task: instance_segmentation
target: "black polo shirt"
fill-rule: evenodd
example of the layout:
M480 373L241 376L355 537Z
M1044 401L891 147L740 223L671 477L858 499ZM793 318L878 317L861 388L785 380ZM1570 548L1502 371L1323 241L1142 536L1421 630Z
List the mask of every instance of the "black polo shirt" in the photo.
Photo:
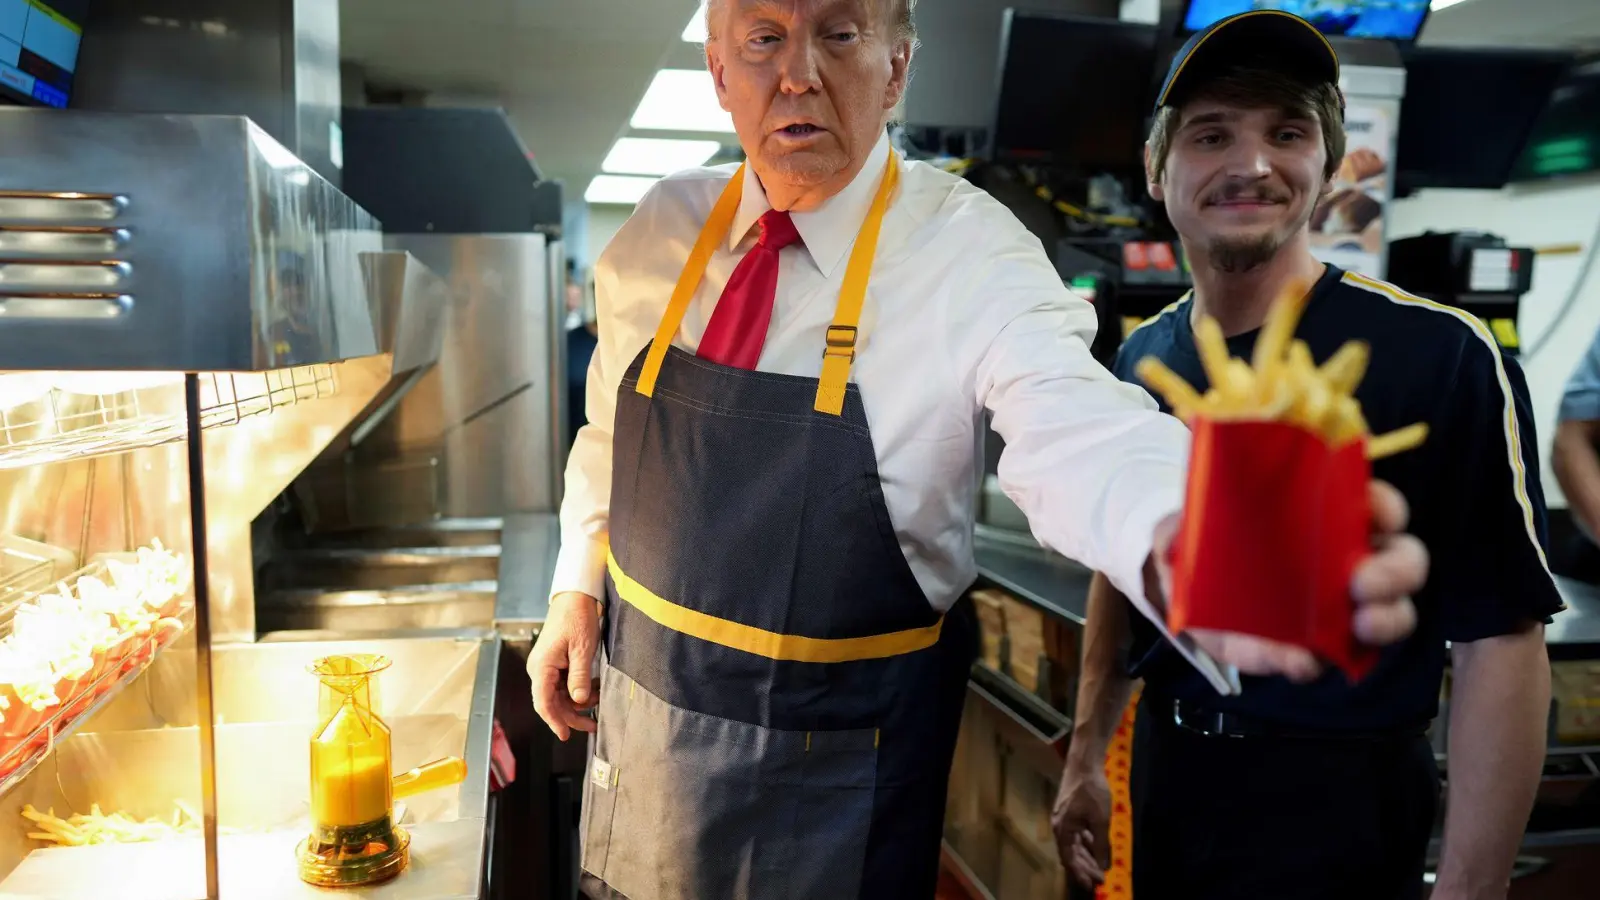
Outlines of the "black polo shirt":
M1415 598L1420 623L1412 638L1385 650L1376 668L1354 687L1332 668L1314 683L1299 686L1280 678L1244 678L1242 695L1222 697L1140 616L1134 615L1133 673L1146 679L1146 690L1290 727L1349 730L1389 730L1421 725L1435 716L1448 641L1465 642L1513 632L1530 620L1546 620L1564 607L1545 560L1545 512L1533 420L1524 375L1515 361L1503 354L1483 323L1466 313L1413 297L1387 284L1330 267L1315 286L1297 332L1320 364L1351 338L1371 345L1371 363L1356 393L1373 433L1379 434L1420 421L1429 423L1429 438L1420 448L1374 462L1374 476L1398 487L1411 505L1410 531L1426 544L1432 561L1427 585ZM1140 383L1133 371L1139 360L1153 355L1202 391L1208 384L1194 342L1189 299L1136 328L1123 345L1112 368L1121 380ZM1231 354L1249 359L1257 334L1253 331L1228 340Z

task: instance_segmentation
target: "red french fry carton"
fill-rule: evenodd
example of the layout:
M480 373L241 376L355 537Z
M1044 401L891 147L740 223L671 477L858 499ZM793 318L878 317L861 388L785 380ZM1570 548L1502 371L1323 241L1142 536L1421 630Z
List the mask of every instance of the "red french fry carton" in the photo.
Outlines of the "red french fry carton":
M1353 683L1366 675L1376 660L1376 651L1356 641L1353 634L1354 605L1349 586L1355 567L1370 552L1369 467L1363 439L1333 448L1323 437L1297 425L1274 421L1216 421L1195 418L1185 506L1178 534L1170 551L1171 577L1168 624L1174 634L1196 628L1247 634L1305 648L1340 668Z

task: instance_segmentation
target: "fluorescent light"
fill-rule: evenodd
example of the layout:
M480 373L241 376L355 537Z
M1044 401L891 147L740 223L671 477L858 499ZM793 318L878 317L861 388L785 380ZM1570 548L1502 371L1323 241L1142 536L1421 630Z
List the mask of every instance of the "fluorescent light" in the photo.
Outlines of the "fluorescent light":
M708 38L706 23L707 3L703 0L698 7L696 12L681 34L682 40L686 42L704 44Z
M1430 11L1435 12L1459 4L1465 0L1431 0L1430 7Z
M630 205L638 203L658 178L611 175L598 175L590 183L585 193L585 201L592 204L615 204Z
M665 69L658 71L631 119L631 128L643 130L657 130L731 133L735 131L731 116L720 107L710 73L702 70Z
M609 173L662 176L703 165L713 157L720 148L719 141L678 140L624 137L617 141L602 164L602 171Z

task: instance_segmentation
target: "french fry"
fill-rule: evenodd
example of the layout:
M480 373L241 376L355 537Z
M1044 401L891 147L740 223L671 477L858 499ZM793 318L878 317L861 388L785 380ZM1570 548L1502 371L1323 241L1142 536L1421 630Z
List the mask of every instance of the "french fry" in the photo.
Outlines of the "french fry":
M1318 367L1306 342L1292 338L1307 302L1306 285L1292 285L1270 310L1249 363L1230 356L1220 324L1208 316L1195 323L1196 346L1210 386L1203 394L1154 357L1143 359L1135 369L1142 380L1164 398L1177 416L1190 424L1197 416L1216 421L1280 421L1308 430L1335 448L1365 439L1367 459L1379 459L1415 448L1425 441L1428 429L1421 423L1373 437L1354 394L1370 363L1370 347L1365 341L1351 340Z
M1205 317L1198 322L1195 329L1196 335L1197 349L1213 391L1221 391L1225 397L1230 385L1230 378L1228 373L1230 356L1219 324L1213 319Z
M1136 367L1137 376L1152 389L1164 397L1176 416L1187 422L1202 405L1202 398L1187 381L1154 357L1140 360Z
M1319 373L1334 392L1343 395L1350 395L1364 376L1369 359L1370 351L1369 347L1365 342L1351 341L1345 344L1318 369Z
M1265 384L1273 383L1283 367L1283 354L1292 337L1308 299L1307 285L1298 281L1291 284L1269 311L1265 324L1255 344L1252 365Z
M1425 423L1416 423L1369 439L1367 446L1366 455L1369 460L1376 460L1412 449L1424 442L1429 429Z

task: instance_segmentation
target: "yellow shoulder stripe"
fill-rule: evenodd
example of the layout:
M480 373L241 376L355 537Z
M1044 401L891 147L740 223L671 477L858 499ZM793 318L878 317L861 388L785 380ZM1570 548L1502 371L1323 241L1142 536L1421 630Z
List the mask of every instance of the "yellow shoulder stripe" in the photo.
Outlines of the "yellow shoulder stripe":
M699 612L661 598L624 573L615 558L608 552L607 563L609 572L620 597L649 618L668 629L722 646L775 660L815 663L840 663L892 657L928 648L938 642L944 618L927 627L856 638L825 639L777 633Z
M1515 409L1514 394L1502 360L1500 347L1489 328L1478 318L1462 310L1407 293L1392 285L1354 272L1345 272L1343 283L1381 295L1398 304L1426 308L1451 316L1467 325L1491 352L1503 398L1503 427L1512 470L1514 494L1522 510L1526 532L1542 565L1548 571L1548 562L1537 535L1533 507L1527 491L1527 476L1523 458L1522 439Z

